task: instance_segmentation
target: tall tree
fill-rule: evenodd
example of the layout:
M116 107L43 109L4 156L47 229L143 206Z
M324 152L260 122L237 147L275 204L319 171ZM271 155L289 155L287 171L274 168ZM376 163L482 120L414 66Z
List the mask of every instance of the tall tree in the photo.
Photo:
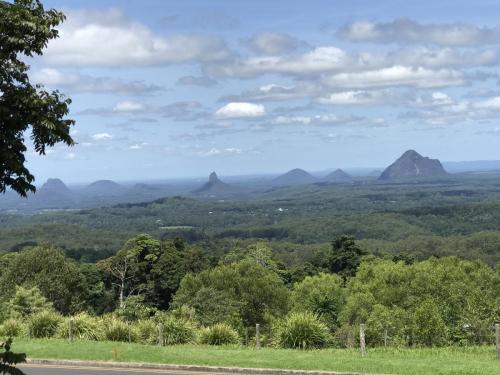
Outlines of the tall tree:
M331 272L336 273L342 276L344 280L348 277L354 276L361 260L361 256L365 253L357 245L353 237L351 236L342 235L335 238L335 239L332 243L332 251L328 261L328 267Z
M25 166L25 154L27 148L25 137L29 131L35 152L41 155L45 154L46 148L61 142L72 146L74 142L70 134L70 128L75 122L66 118L71 100L57 91L48 92L40 85L31 83L28 75L29 65L25 62L27 58L42 54L49 41L59 36L56 28L65 18L64 14L55 10L46 11L39 0L15 0L12 4L0 0L0 193L4 193L9 187L24 197L28 192L37 190L33 184L35 178Z
M86 291L81 272L75 262L65 257L62 251L48 245L40 245L40 246L29 248L17 254L7 270L3 273L0 279L0 298L9 299L15 294L15 286L23 286L26 288L31 288L35 287L39 289L43 296L53 303L54 307L59 311L66 314L81 310L84 304L86 297Z
M159 257L161 249L161 242L146 234L141 234L127 241L123 248L114 256L98 262L97 266L111 277L112 283L118 292L118 307L123 308L126 297L144 292L147 286L147 275L149 274L154 263Z

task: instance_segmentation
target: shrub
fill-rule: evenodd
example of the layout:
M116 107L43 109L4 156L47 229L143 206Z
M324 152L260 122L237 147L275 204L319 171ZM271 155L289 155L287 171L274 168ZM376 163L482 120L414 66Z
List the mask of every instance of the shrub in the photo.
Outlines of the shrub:
M102 332L104 339L110 341L116 341L129 342L129 332L131 341L135 341L136 338L134 330L130 329L129 331L129 325L118 317L112 315L108 315L101 318L100 323L100 328Z
M199 340L201 344L212 345L222 345L237 344L239 341L239 337L237 332L230 326L224 323L220 323L209 327L205 328L201 330Z
M196 328L195 324L191 321L187 319L182 318L178 318L171 315L163 314L158 317L158 323L161 323L163 326L163 345L171 345L193 343L196 338Z
M17 337L22 336L26 331L26 326L20 320L11 318L4 321L0 326L0 338Z
M343 325L336 330L334 334L334 338L340 347L347 348L354 348L357 344L357 338L359 334L359 326L358 328L354 326L345 324L347 325Z
M158 344L158 325L152 320L138 320L135 325L136 335L136 339L138 343L145 344Z
M370 346L382 346L385 342L385 333L387 333L387 344L393 346L404 346L406 341L405 338L406 334L405 330L406 316L407 315L403 309L397 307L389 308L379 304L375 304L366 322L366 343Z
M42 311L29 317L28 322L28 330L31 337L38 338L47 338L52 337L56 334L58 327L62 320L62 317L58 314L52 311Z
M437 306L434 301L427 299L420 304L416 309L413 316L412 337L414 344L426 346L440 346L445 344L447 340L447 333L446 326Z
M322 318L332 331L338 326L338 316L345 299L344 294L343 281L341 277L335 274L328 274L322 273L314 276L307 276L302 282L294 284L291 298L293 311L300 312L309 311L314 313Z
M139 295L128 296L125 300L123 307L117 309L116 312L118 316L122 319L126 321L136 321L142 319L146 319L153 313L153 309L144 304L144 298Z
M43 311L53 310L53 306L41 293L39 289L35 287L30 289L25 288L21 286L16 286L15 293L6 305L7 314L13 317L24 317Z
M103 335L102 328L99 322L98 318L93 317L86 313L81 313L71 318L72 322L72 333L74 339L89 340L99 341L99 340L103 339ZM57 332L57 337L62 338L68 338L69 322L68 320L64 320L64 321L60 323Z
M328 328L315 314L308 312L291 313L287 318L280 322L275 330L276 344L283 348L321 348L326 346L331 342L331 338L329 334Z

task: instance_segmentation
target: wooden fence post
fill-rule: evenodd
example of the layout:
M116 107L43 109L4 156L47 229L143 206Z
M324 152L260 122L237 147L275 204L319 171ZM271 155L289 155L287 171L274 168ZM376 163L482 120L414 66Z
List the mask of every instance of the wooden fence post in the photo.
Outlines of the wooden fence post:
M131 326L130 322L127 322L128 330L128 340L130 344L131 342Z
M495 324L495 328L496 344L496 359L499 360L500 360L500 324L496 323L498 324Z
M365 336L365 324L360 324L360 347L361 355L364 356L366 355L366 351Z
M388 332L386 328L384 331L384 347L387 348L387 346Z
M247 346L248 348L249 342L249 336L248 327L246 327L245 330L245 346Z
M260 324L256 324L256 349L260 349Z
M73 340L73 322L71 318L68 321L68 338L71 343Z
M163 325L161 322L158 326L158 344L159 346L163 346Z

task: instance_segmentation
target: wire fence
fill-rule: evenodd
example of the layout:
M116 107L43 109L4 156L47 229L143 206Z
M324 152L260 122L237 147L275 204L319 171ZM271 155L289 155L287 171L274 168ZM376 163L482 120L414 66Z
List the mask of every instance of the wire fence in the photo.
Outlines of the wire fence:
M349 348L359 347L361 356L366 356L369 348L382 347L413 347L418 346L412 340L411 334L397 335L391 335L392 331L389 327L382 330L371 330L365 323L358 326L351 326L346 329L345 327L338 329L335 333L335 339L337 344L342 347ZM253 347L258 350L262 347L270 347L274 344L272 338L273 337L271 324L263 328L259 323L252 327L245 327L243 335L243 344L247 347ZM500 324L494 324L494 326L471 333L472 327L463 326L463 332L466 336L469 330L469 339L472 337L472 344L496 345L496 359L500 361ZM164 346L164 327L161 322L156 326L157 332L157 345ZM73 342L73 319L68 319L68 340ZM128 323L128 342L132 343L131 325L132 324ZM306 348L305 342L302 348ZM470 346L471 341L468 342Z

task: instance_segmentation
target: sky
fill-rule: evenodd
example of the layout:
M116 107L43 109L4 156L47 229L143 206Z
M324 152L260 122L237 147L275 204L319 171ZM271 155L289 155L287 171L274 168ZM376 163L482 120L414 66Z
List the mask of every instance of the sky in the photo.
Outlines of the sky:
M58 177L67 182L82 182L110 178L119 181L165 179L205 176L215 170L220 175L242 175L283 172L295 168L317 171L334 168L385 167L408 148L444 161L483 160L500 159L500 26L498 1L311 0L306 1L290 0L152 0L130 1L96 0L44 0L45 7L62 10L68 17L59 28L60 38L50 42L43 56L30 60L32 80L52 90L59 90L72 99L70 118L77 120L71 132L77 144L70 148L58 144L43 157L29 151L28 165L40 184L49 177Z

